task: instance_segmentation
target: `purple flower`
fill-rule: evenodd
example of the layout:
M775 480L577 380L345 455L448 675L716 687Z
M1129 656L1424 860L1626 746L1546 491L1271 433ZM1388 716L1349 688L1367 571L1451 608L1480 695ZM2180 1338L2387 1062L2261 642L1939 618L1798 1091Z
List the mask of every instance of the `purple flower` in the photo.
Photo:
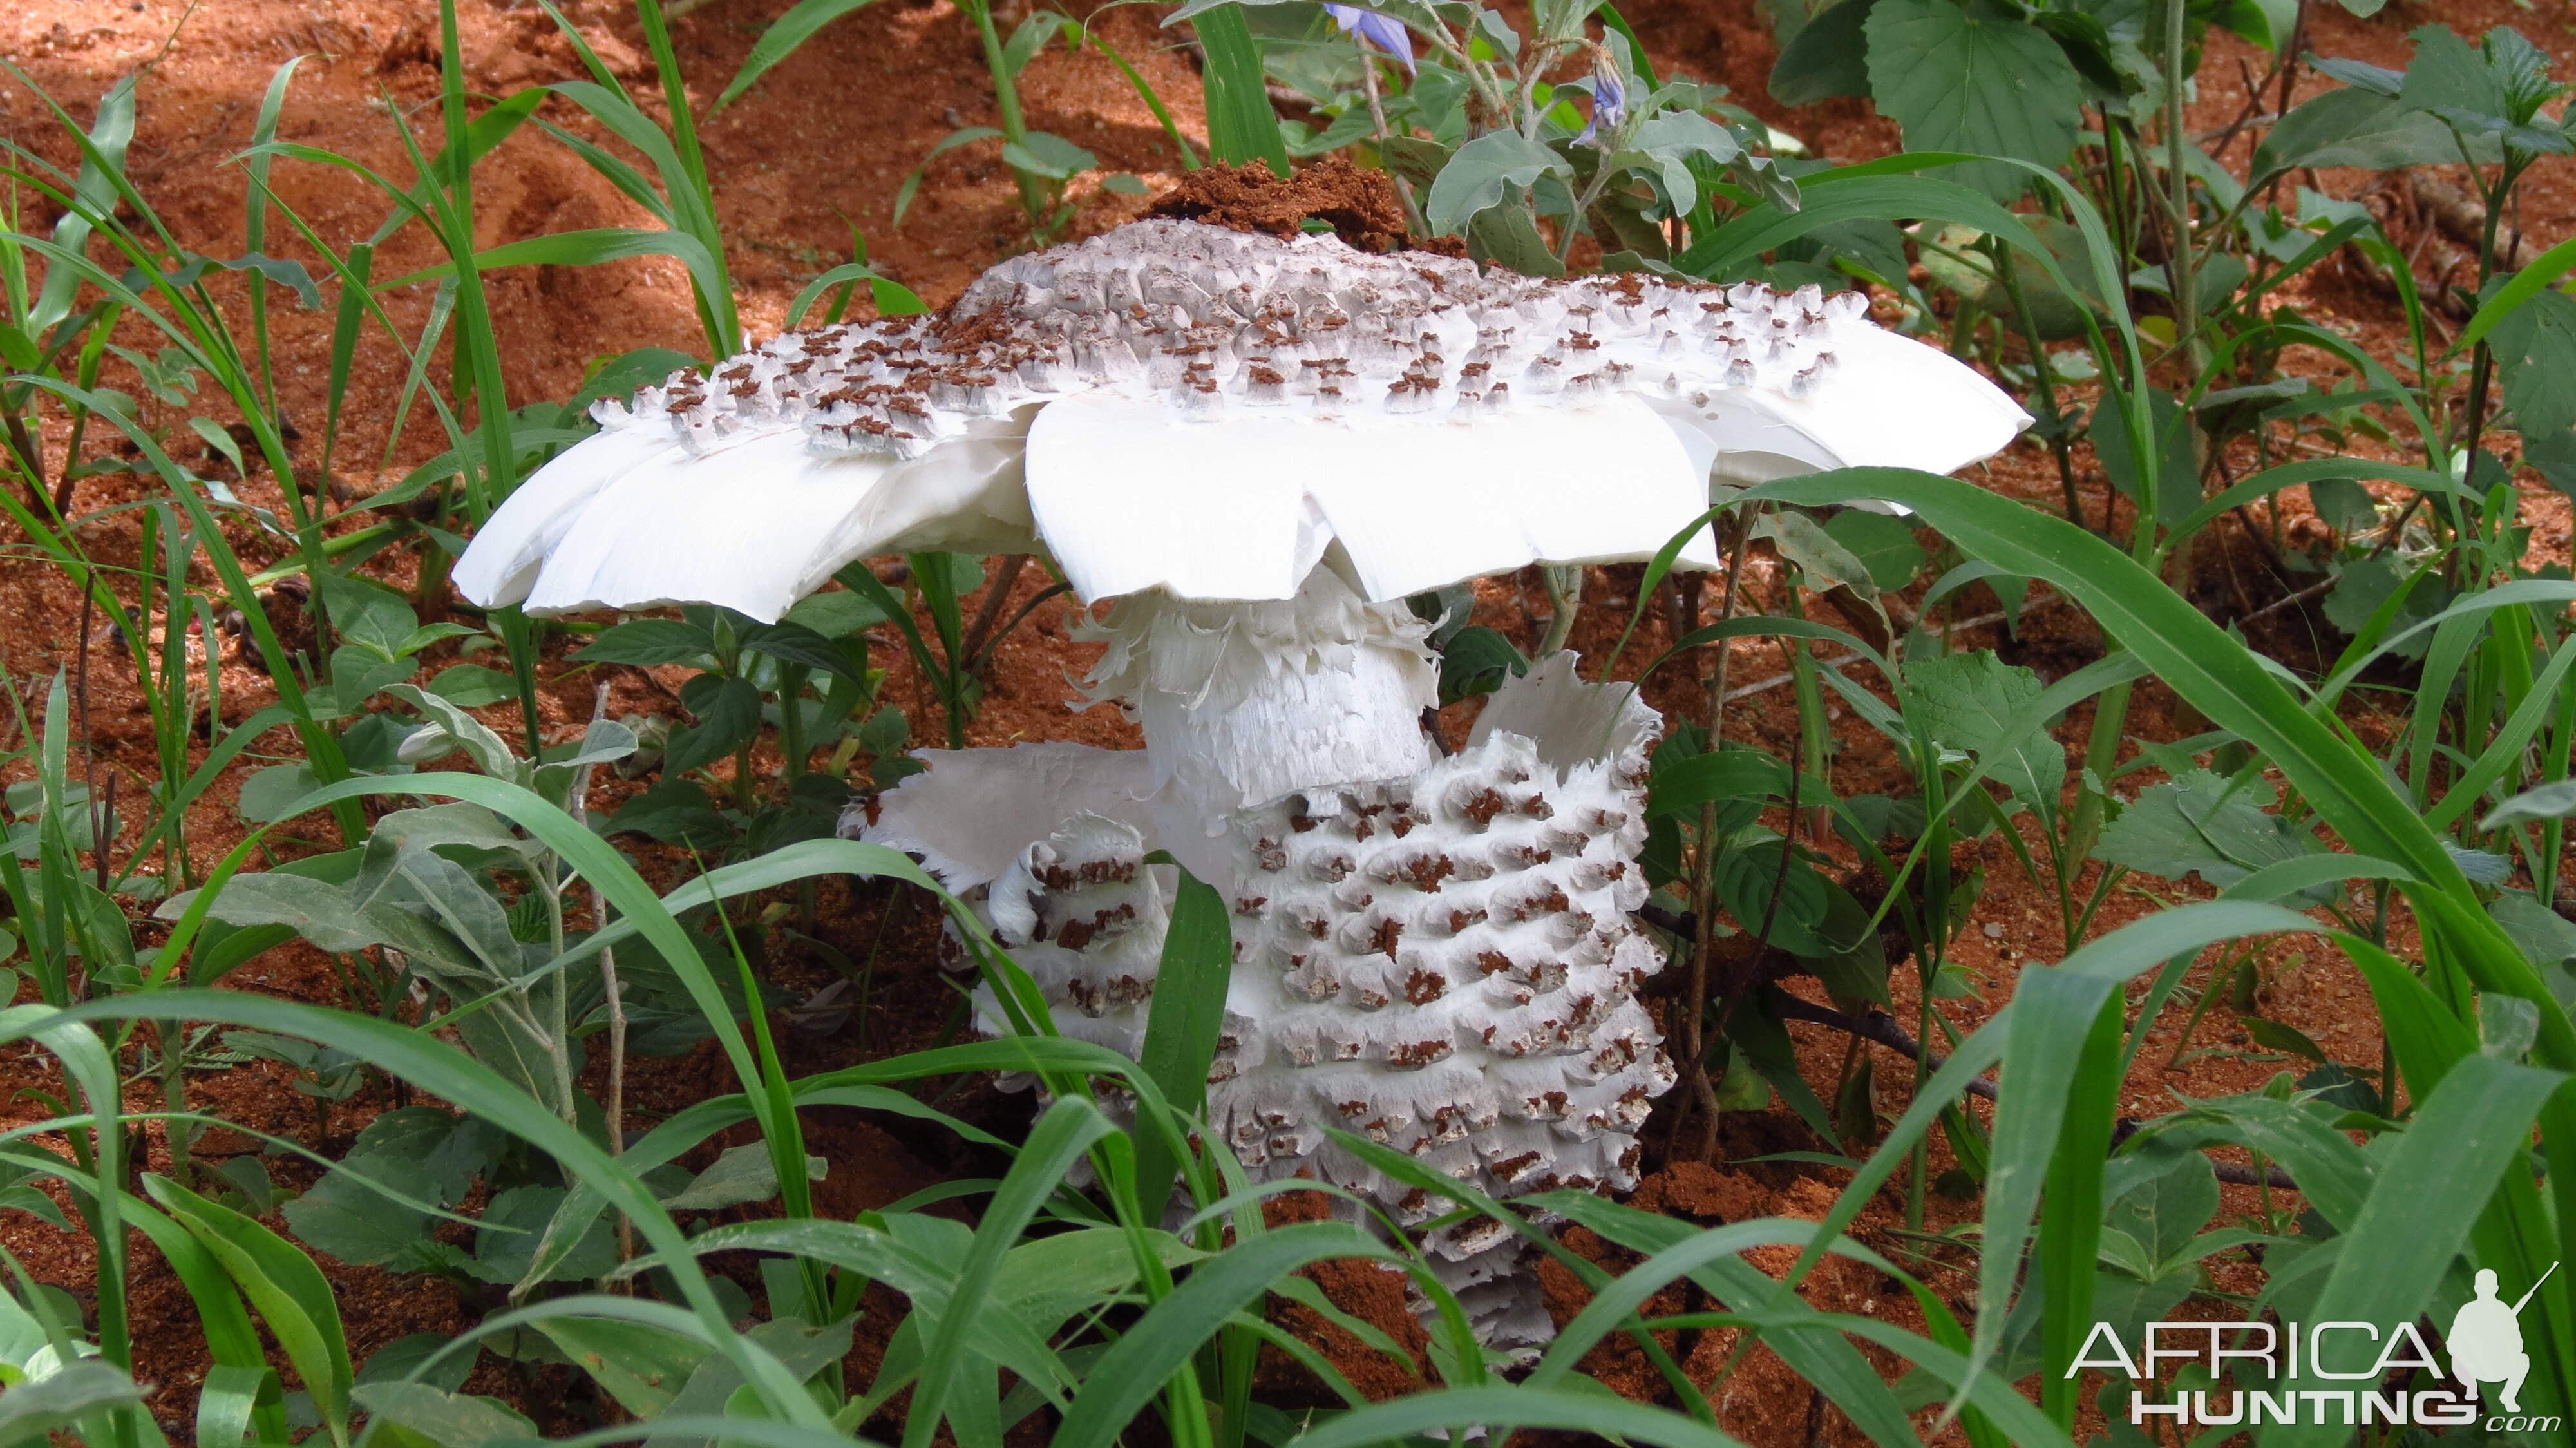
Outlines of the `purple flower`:
M1322 7L1343 32L1402 61L1409 74L1414 72L1415 64L1409 34L1402 23L1388 16L1358 6L1327 4Z
M1592 79L1593 108L1590 120L1576 139L1581 143L1596 142L1601 127L1617 128L1626 115L1624 84L1617 66L1604 54L1596 56Z

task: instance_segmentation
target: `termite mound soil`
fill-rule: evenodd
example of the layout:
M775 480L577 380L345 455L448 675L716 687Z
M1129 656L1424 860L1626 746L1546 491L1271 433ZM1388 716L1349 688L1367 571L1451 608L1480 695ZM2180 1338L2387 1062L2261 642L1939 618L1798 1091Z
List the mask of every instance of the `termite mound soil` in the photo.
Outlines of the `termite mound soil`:
M1311 221L1327 224L1348 246L1379 254L1407 245L1408 230L1394 182L1387 172L1359 168L1344 154L1334 153L1282 179L1260 160L1232 167L1216 164L1185 174L1146 208L1146 216L1197 221L1243 231L1293 238Z

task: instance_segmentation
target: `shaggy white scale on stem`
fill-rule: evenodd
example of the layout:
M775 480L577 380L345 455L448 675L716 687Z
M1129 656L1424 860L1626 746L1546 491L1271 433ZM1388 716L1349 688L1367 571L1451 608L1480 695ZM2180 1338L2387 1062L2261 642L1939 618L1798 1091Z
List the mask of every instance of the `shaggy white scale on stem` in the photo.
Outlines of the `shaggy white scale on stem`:
M1627 917L1647 894L1641 869L1646 758L1661 724L1627 686L1583 684L1562 652L1495 693L1463 751L1390 779L1299 792L1223 813L1208 878L1229 902L1236 956L1206 1117L1256 1180L1307 1174L1372 1196L1407 1227L1430 1220L1446 1207L1331 1142L1326 1127L1366 1137L1501 1199L1552 1189L1628 1188L1637 1181L1638 1128L1676 1075L1634 990L1664 959ZM1174 845L1137 798L1150 779L1131 753L1047 743L1005 750L923 751L930 769L883 797L875 824L850 823L864 838L921 854L970 900L1046 996L1062 1033L1135 1055L1143 1042L1171 904L1171 881L1143 862L1152 849ZM1550 1326L1515 1237L1482 1220L1432 1234L1433 1262L1498 1345L1543 1342ZM1000 811L985 807L1016 776L1041 803ZM1006 1031L997 1001L978 989L984 1029ZM1060 810L1058 821L1031 839L1034 815ZM997 865L1009 839L1030 840Z

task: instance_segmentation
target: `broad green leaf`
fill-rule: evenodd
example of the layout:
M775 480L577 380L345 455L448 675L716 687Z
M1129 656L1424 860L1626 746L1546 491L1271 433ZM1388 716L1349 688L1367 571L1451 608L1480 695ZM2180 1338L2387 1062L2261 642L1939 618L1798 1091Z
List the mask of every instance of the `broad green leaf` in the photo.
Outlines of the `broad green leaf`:
M2161 1172L2129 1188L2112 1202L2106 1214L2105 1234L2116 1232L2134 1243L2151 1269L2142 1275L2152 1280L2170 1266L2194 1260L2188 1251L2204 1226L2218 1213L2221 1203L2219 1187L2208 1158L2197 1152L2181 1152Z
M2400 100L2414 109L2507 119L2510 105L2499 75L2491 71L2479 48L2448 27L2428 24L2409 32L2416 49L2406 69Z
M1910 524L1890 515L1852 508L1827 519L1824 531L1865 567L1873 583L1881 592L1899 590L1909 585L1922 567L1926 555Z
M681 1191L663 1200L666 1210L707 1210L773 1200L781 1191L776 1168L763 1142L729 1148ZM824 1158L807 1157L808 1176L817 1181L824 1178L829 1164Z
M663 767L667 776L674 776L730 756L756 736L762 723L760 692L746 680L700 675L683 688L683 702L700 720L693 728L674 732L665 750Z
M321 581L321 595L329 610L332 626L344 637L390 656L398 652L402 642L418 627L418 621L405 598L381 585L334 572L325 572Z
M397 1381L369 1384L356 1390L356 1402L367 1410L371 1420L407 1429L405 1448L424 1443L441 1448L481 1448L488 1443L536 1438L538 1430L530 1420L492 1398L446 1392L425 1383Z
M2441 121L2396 99L2358 86L2326 92L2292 109L2257 146L2249 169L2255 186L2299 169L2345 167L2379 170L2458 161L2458 145Z
M787 611L781 621L799 624L827 639L840 639L889 620L884 610L874 602L848 589L831 589L812 594L800 600Z
M1803 106L1836 96L1867 97L1870 93L1865 24L1877 0L1845 0L1804 23L1781 49L1766 84L1772 99L1783 105Z
M2308 484L2311 502L2320 519L2340 535L2365 530L2376 525L2378 518L2377 498L2358 482L2347 478L2323 478Z
M284 1219L297 1238L309 1246L350 1265L379 1265L403 1259L425 1236L430 1219L427 1214L401 1204L357 1182L350 1173L334 1171L282 1208ZM365 1174L412 1196L426 1199L435 1190L417 1164L387 1153L365 1162Z
M1795 511L1777 511L1765 514L1753 527L1753 537L1770 539L1782 557L1807 575L1808 586L1820 590L1845 585L1864 598L1874 598L1878 590L1868 567L1813 518Z
M1049 132L1030 131L1019 142L1006 142L1001 151L1007 164L1060 182L1096 167L1099 159L1091 152Z
M100 1411L140 1403L143 1394L127 1376L110 1365L93 1360L74 1362L43 1378L0 1391L0 1444L12 1448L45 1443L49 1435L75 1429L83 1418Z
M2564 1008L2576 1009L2576 970L2570 970L2571 962L2576 962L2576 925L2530 896L2516 892L2502 895L2489 906L2490 915L2521 948ZM2514 1000L2510 997L2492 997L2496 1000Z
M2488 336L2501 371L2505 402L2514 411L2516 427L2529 437L2547 437L2576 424L2576 300L2554 289L2542 289L2494 325Z
M2028 229L2049 251L2083 294L2080 302L2038 266L2017 256L2012 278L2030 309L2033 328L2044 342L2085 336L2085 315L2101 311L2097 290L2091 285L2085 239L2076 227L2042 213L2022 218ZM2017 322L2019 315L2009 287L1991 262L1977 247L1986 234L1972 226L1956 225L1940 229L1932 244L1920 247L1922 264L1936 282L1955 291L1982 311Z
M2157 520L2166 529L2178 529L2201 503L2199 481L2191 459L2190 421L2170 394L2153 387L2142 394L2111 391L2094 412L2090 434L2108 482L2135 502L2145 497L2144 472L2135 462L2131 429L2123 419L2122 408L2145 405L2157 455L2154 474Z
M354 1379L359 1386L371 1383L415 1379L449 1392L459 1391L473 1368L473 1357L462 1353L450 1353L422 1371L422 1367L453 1339L442 1333L417 1333L398 1338L375 1351L358 1370Z
M619 663L641 666L698 663L713 657L716 642L706 630L676 619L635 619L604 630L570 658L578 662Z
M2534 787L2504 801L2480 821L2479 829L2491 831L2509 825L2533 821L2563 818L2576 813L2576 780L2564 780Z
M235 927L284 925L321 949L336 954L353 954L372 945L391 943L385 933L359 909L344 886L296 874L269 871L236 876L216 893L205 914ZM198 892L188 892L165 901L155 914L174 920L186 912Z
M2064 162L2073 144L2085 95L2081 80L2056 40L1995 0L1879 0L1863 26L1868 42L1867 69L1877 107L1901 123L1907 150L1965 152L2018 158L2052 168ZM2030 178L2017 168L1977 165L1960 168L1960 178L2006 201L2020 194Z
M560 1187L530 1185L515 1187L496 1195L482 1213L483 1227L476 1237L475 1256L496 1281L516 1282L524 1278L547 1225L567 1193ZM572 1251L555 1264L549 1279L580 1281L604 1275L617 1264L617 1245L607 1219L596 1220Z
M583 1368L629 1412L643 1419L666 1410L693 1373L711 1352L705 1344L646 1324L593 1317L556 1316L540 1320L536 1325L572 1361Z
M1458 630L1441 647L1440 697L1443 704L1495 691L1506 677L1525 675L1529 662L1506 636L1490 628L1471 624Z
M2053 810L2067 771L2065 751L2042 727L2015 729L2016 717L2039 699L2046 689L2032 668L2004 664L1995 652L1987 650L1917 660L1906 666L1906 685L1914 713L1936 742L1972 753L1987 767L1988 776L2042 812Z
M1458 235L1478 212L1503 204L1511 187L1527 192L1547 175L1569 180L1575 174L1570 164L1552 150L1505 129L1481 136L1461 147L1440 171L1423 203L1425 219L1435 235Z
M2270 787L2258 780L2242 788L2207 770L2197 770L2142 791L2105 830L2095 853L2098 858L2170 880L2196 874L2215 887L2226 888L2262 868L2317 852L2313 836L2260 807L2272 799Z
M1713 801L1786 798L1790 783L1789 766L1772 756L1750 747L1732 746L1714 752L1685 758L1656 769L1652 774L1648 811L1650 819L1679 813Z
M1558 278L1566 273L1529 211L1521 206L1497 204L1476 212L1466 222L1465 232L1470 257L1480 263L1527 275Z
M273 823L285 818L285 809L318 787L320 780L308 763L297 762L263 767L252 772L244 779L238 794L236 807L244 819L256 823Z

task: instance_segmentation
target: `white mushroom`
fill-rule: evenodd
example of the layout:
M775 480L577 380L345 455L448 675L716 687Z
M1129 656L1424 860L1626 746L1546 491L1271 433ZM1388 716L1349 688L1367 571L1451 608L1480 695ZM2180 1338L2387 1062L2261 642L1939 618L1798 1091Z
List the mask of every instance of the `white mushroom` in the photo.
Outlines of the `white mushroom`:
M1403 596L1532 562L1589 563L1647 557L1703 510L1711 477L1753 481L1819 468L1889 463L1946 472L2000 448L2029 420L2004 394L1955 359L1872 325L1861 295L1680 284L1634 276L1542 282L1422 253L1369 256L1323 235L1283 240L1187 222L1150 221L994 267L945 313L783 335L752 352L595 409L603 430L545 466L489 519L453 575L468 599L544 613L709 601L770 621L852 559L914 549L1048 550L1084 600L1125 599L1109 621L1113 660L1094 686L1134 701L1170 804L1207 822L1302 784L1402 777L1429 761L1414 721L1436 682ZM1705 536L1682 551L1683 566L1715 566ZM1211 858L1177 837L1184 861Z
M1868 322L1864 298L1616 277L1540 282L1426 254L1363 255L1326 236L1285 240L1161 220L996 266L945 313L781 336L756 351L595 410L603 430L546 466L491 517L454 572L469 599L544 613L705 601L771 620L854 558L921 549L1048 551L1085 602L1116 601L1095 631L1110 644L1088 687L1139 719L1143 757L1062 744L945 753L847 826L915 853L978 907L1045 990L1063 1031L1133 1053L1141 1039L1168 906L1155 847L1231 895L1237 960L1208 1119L1258 1175L1312 1172L1377 1195L1411 1222L1437 1209L1325 1141L1327 1125L1374 1137L1495 1194L1634 1183L1637 1127L1674 1075L1633 989L1662 959L1626 917L1642 901L1643 759L1661 725L1626 689L1583 684L1560 653L1492 697L1463 753L1437 760L1418 724L1438 674L1406 595L1529 564L1645 559L1704 512L1711 485L1856 464L1949 471L2003 447L2030 419L1970 368ZM1434 1243L1498 1342L1543 1338L1547 1320L1508 1240L1472 1230ZM1716 566L1705 531L1681 551L1683 566Z

